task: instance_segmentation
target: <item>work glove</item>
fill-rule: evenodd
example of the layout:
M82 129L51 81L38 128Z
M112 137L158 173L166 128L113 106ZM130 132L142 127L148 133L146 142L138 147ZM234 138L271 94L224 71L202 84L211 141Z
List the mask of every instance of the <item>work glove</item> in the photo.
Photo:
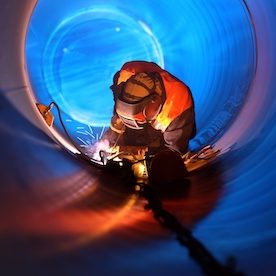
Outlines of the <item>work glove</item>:
M115 132L119 134L123 134L125 131L125 126L123 122L117 114L115 114L112 118L110 124L110 128Z

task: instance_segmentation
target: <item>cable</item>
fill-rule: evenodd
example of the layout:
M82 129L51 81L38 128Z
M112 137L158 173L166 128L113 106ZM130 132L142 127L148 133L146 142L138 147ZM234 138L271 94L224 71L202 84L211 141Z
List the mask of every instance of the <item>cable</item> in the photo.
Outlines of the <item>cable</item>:
M57 108L59 120L65 133L67 137L76 149L81 153L77 155L77 156L90 163L91 164L99 166L104 166L103 162L100 163L99 161L95 159L84 154L79 146L74 140L68 132L65 126L61 115L61 111L58 105L54 102L55 101L51 102L45 112L46 115L52 108L54 106Z
M187 248L189 252L190 257L196 261L200 266L205 275L212 276L241 276L245 275L241 272L235 272L235 258L229 258L227 264L225 265L220 264L216 259L207 249L203 244L192 235L191 231L182 225L175 216L170 213L163 208L161 200L157 197L152 188L147 184L140 183L136 183L136 189L140 195L146 199L149 203L144 208L148 210L152 210L154 218L158 221L161 226L174 232L179 243Z
M135 186L135 191L141 196L146 199L148 203L145 207L146 210L151 210L154 217L162 227L170 230L177 235L176 237L180 244L184 246L188 249L190 257L196 261L200 266L205 275L212 276L240 276L245 275L241 272L235 272L235 260L231 259L232 262L226 265L221 265L202 243L193 236L191 231L182 225L175 216L164 209L161 201L154 192L151 186L146 183L136 181ZM75 148L79 150L80 154L78 156L92 164L101 165L101 167L106 167L107 162L102 161L102 164L98 163L98 161L85 155L68 132L63 122L60 108L55 102L51 102L49 106L45 110L42 115L44 116L51 110L54 105L57 108L59 119L63 129L66 135ZM117 153L109 161L115 162L113 159L123 153ZM138 163L142 161L146 161L146 159L141 160L135 160L132 164ZM100 155L103 160L105 156L103 153Z

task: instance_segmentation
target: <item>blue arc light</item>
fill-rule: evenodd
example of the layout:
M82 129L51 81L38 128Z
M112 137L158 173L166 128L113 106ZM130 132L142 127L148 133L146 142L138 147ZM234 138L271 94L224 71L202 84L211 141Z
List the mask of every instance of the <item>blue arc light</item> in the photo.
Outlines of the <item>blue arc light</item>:
M96 142L106 129L104 125L110 114L105 110L112 110L112 98L108 104L107 92L114 72L106 74L101 95L97 99L100 105L107 103L106 109L97 113L96 127L83 119L89 114L85 105L83 84L93 85L95 72L100 68L103 75L105 68L113 67L115 71L128 59L146 58L156 61L190 86L195 99L198 133L191 146L199 146L209 141L216 142L217 147L224 149L229 145L236 145L205 169L212 175L206 175L204 170L199 170L192 176L191 195L197 204L186 210L185 195L179 194L169 199L168 206L183 223L192 215L204 209L204 213L192 226L193 233L223 264L229 255L237 258L237 270L249 275L272 275L276 268L275 264L276 248L275 168L276 154L276 85L275 74L276 70L275 1L251 0L217 0L149 1L81 0L77 1L61 0L39 0L31 18L26 39L26 63L34 95L39 102L47 104L63 93L66 98L56 100L62 108L62 115L69 131L82 146ZM134 226L122 220L100 238L64 255L57 248L57 242L63 237L71 241L67 227L52 238L53 230L64 219L55 217L56 211L46 216L40 216L40 205L59 211L65 209L69 211L68 226L74 231L86 215L86 211L97 211L85 219L84 231L98 219L105 220L123 210L130 190L122 183L115 182L100 171L76 162L61 151L36 126L39 118L33 113L27 80L22 82L24 57L19 56L25 23L29 18L28 7L36 1L7 1L1 6L3 29L1 89L1 147L2 221L4 269L11 274L33 274L38 271L45 271L49 274L65 274L82 271L103 274L140 274L166 275L170 270L176 274L201 275L199 269L187 253L170 234L166 235L152 219L144 220L135 206L127 211L125 217L135 219ZM112 24L112 36L100 36L102 29L95 27L101 19L89 19L70 25L80 14L91 14L92 8L102 9L125 16L141 31L149 46L145 52L138 52L142 48L132 48L130 39L116 41L113 37L122 34L122 25ZM110 40L133 50L132 56L107 55L108 50L101 46L107 45ZM82 58L80 54L89 41L89 46L85 51L95 50L91 56L97 60L91 68L91 60ZM80 93L71 100L71 82L77 84L78 77ZM77 41L78 29L98 40L95 44L82 34ZM92 74L86 80L77 70L87 73L83 68L88 68ZM36 223L35 217L28 211L36 211L43 224ZM72 218L71 211L80 211L80 221ZM96 31L91 35L89 31L92 22ZM129 37L135 37L135 30L129 31ZM110 256L109 265L105 266L106 256ZM56 117L55 128L61 131ZM52 246L54 255L46 253ZM105 23L120 22L114 18ZM160 56L151 56L156 49ZM68 104L69 109L62 105L62 101ZM32 243L38 239L46 242ZM5 254L6 247L11 254ZM86 236L81 235L82 242ZM30 118L31 124L25 118Z
M255 72L256 62L256 53L254 32L247 9L243 1L191 1L174 1L173 5L166 1L142 1L136 1L126 4L121 1L109 1L105 4L101 1L82 1L68 4L68 1L46 1L40 0L31 19L27 39L26 50L29 74L38 101L46 103L54 101L58 104L67 120L67 126L73 137L77 126L86 129L91 126L98 137L89 142L86 138L78 137L88 144L96 141L109 124L113 109L113 98L109 88L114 74L120 69L124 62L132 60L145 60L155 62L185 82L191 89L195 100L198 134L189 146L194 148L216 141L231 124L241 109L246 98ZM45 16L50 10L54 11L45 25ZM57 122L56 128L61 128Z
M95 126L109 125L109 121L112 115L113 107L113 98L109 87L112 82L112 78L114 74L122 65L122 60L130 60L134 59L143 60L152 60L163 66L163 55L158 42L146 24L139 20L135 20L129 16L113 8L98 8L96 7L76 14L70 18L66 18L54 31L50 37L43 53L43 70L46 83L49 92L54 101L58 102L63 111L77 121Z

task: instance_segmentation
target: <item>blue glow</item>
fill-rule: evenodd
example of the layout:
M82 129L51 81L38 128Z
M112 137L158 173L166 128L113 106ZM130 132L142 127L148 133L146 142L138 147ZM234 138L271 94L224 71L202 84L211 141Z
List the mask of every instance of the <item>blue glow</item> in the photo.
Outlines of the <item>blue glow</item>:
M47 87L50 94L54 101L58 102L63 111L79 122L96 126L109 125L109 121L113 110L113 98L109 89L114 74L122 65L122 60L130 60L134 59L145 60L153 60L163 66L163 55L156 40L148 28L144 23L135 20L119 11L109 8L93 8L79 13L63 21L54 31L48 41L43 54L43 69Z
M120 1L83 1L68 4L68 1L48 1L39 1L31 19L26 48L30 78L39 101L47 103L53 100L59 105L65 116L72 124L66 124L74 137L77 124L84 127L93 126L98 134L107 126L112 115L113 105L112 93L109 89L113 76L127 60L143 60L154 61L188 84L193 93L196 107L198 134L191 144L192 148L213 142L226 130L238 113L242 106L255 73L256 57L254 34L248 13L242 1L224 1L219 3L215 0L205 1L176 1L173 5L166 1L142 1L132 1L131 5L127 5ZM45 15L49 14L49 10L56 11L45 25Z
M275 74L276 70L275 1L246 0L251 14L251 20L241 0L193 1L96 1L40 0L33 15L29 29L26 48L28 69L35 95L40 102L48 103L53 99L48 88L59 82L54 74L52 80L45 79L44 54L56 29L69 19L104 2L116 10L144 24L145 33L155 36L162 53L165 68L187 82L192 88L196 103L199 132L193 143L198 144L216 140L219 133L223 134L218 143L223 148L233 142L235 146L208 168L210 176L200 170L194 176L191 195L187 198L179 194L164 202L184 225L187 217L192 216L203 210L205 214L192 221L192 233L224 264L228 256L235 256L237 260L237 270L249 275L274 275L276 250L276 188L275 183L276 139L276 83ZM59 244L64 240L74 240L76 228L83 223L83 234L76 236L85 241L88 222L92 236L98 228L105 228L111 217L117 216L125 207L129 194L124 184L89 166L85 166L69 156L37 128L37 121L29 104L28 92L20 78L23 58L19 58L16 54L22 38L21 33L29 13L25 13L31 1L6 1L0 9L3 26L8 27L2 32L1 59L0 123L1 157L0 161L1 181L1 213L2 255L1 271L7 271L9 275L36 274L42 270L49 275L64 274L126 275L167 275L169 270L178 275L202 275L199 268L184 248L179 245L171 233L160 228L148 214L139 211L142 201L127 211L125 217L101 237L90 241L69 252L61 252ZM98 139L106 128L87 125L71 118L62 107L66 125L83 146ZM65 209L69 211L67 223L61 229L56 225L65 221L55 216ZM73 70L73 65L65 68L57 67L56 73ZM187 210L186 199L198 202ZM37 222L30 209L42 218ZM80 216L77 220L70 211L79 212ZM46 214L43 207L56 210ZM69 47L63 47L63 54L69 53ZM258 54L255 47L254 29L258 48ZM114 32L120 32L121 28L117 26ZM103 64L107 65L109 60L104 60ZM31 125L25 118L30 117ZM149 216L149 220L144 218L144 214ZM47 63L52 66L55 60Z

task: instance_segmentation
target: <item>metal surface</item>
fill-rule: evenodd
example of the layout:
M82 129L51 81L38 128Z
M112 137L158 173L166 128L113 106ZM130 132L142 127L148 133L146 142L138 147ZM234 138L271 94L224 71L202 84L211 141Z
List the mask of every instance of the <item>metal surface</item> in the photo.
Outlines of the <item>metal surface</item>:
M0 143L1 147L0 170L1 174L0 229L1 248L0 274L5 275L29 274L34 275L121 275L125 274L140 275L200 275L200 267L189 257L185 248L180 247L172 234L158 225L150 212L144 210L145 201L133 194L133 187L126 185L128 176L115 171L105 172L75 158L54 142L58 134L51 133L37 110L27 75L25 55L25 37L28 23L36 1L1 0L0 23L1 34L0 61ZM227 149L230 144L232 148L210 166L192 175L185 187L160 187L158 192L165 208L172 213L223 263L231 254L237 258L237 268L249 275L272 275L276 268L274 261L276 253L276 227L275 150L276 138L275 117L276 107L275 94L276 82L274 77L276 65L275 50L275 1L250 0L246 2L255 31L257 46L257 65L255 75L245 102L238 115L217 142L217 148Z

